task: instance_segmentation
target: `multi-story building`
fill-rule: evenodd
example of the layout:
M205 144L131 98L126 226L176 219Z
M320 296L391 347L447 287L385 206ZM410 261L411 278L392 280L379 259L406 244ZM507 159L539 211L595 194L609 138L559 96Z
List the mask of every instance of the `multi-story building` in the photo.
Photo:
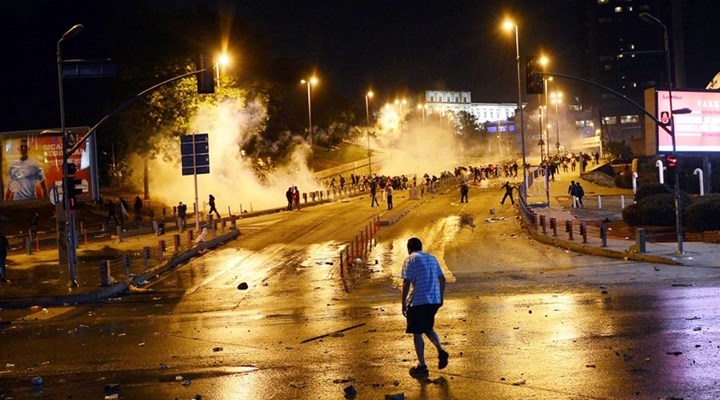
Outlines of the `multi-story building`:
M684 87L685 78L681 0L587 0L588 56L591 80L616 91L643 107L643 91L648 88ZM591 101L594 120L600 123L599 128L603 141L625 141L630 144L635 154L643 153L643 112L621 97L594 86L591 91ZM668 78L664 36L667 29L671 59L671 83ZM653 19L642 13L649 14Z

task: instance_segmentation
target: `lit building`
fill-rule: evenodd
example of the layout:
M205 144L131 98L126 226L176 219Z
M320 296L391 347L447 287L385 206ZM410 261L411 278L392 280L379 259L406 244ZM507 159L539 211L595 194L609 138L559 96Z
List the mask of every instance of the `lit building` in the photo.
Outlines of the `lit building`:
M514 103L473 103L471 99L471 92L459 91L425 91L425 101L428 115L434 113L442 115L448 112L455 114L459 112L464 111L476 117L478 123L482 124L488 122L506 121L514 117L517 105Z
M683 87L685 80L684 53L682 35L682 13L680 0L586 0L588 15L588 49L590 72L590 80L615 90L643 107L643 90L653 87L666 88L670 85L667 78L663 34L662 26L649 24L640 18L640 13L648 13L660 20L669 31L672 70L675 87ZM598 88L592 88L593 119L601 124L598 128L604 141L625 141L630 144L635 154L642 154L643 146L642 112L618 96Z

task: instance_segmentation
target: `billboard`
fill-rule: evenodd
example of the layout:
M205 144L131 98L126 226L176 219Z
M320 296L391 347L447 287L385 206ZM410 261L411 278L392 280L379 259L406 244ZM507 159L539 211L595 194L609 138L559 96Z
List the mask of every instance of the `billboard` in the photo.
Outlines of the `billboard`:
M671 115L674 119L675 141L676 151L682 153L720 153L720 92L716 91L669 90L655 90L655 114L660 122L670 129ZM673 152L672 136L660 126L656 126L655 133L657 140L657 153L669 153ZM671 114L670 105L670 93L672 93L672 109L676 112ZM657 125L652 121L652 126ZM651 111L651 107L646 107Z
M54 202L59 198L55 194L62 194L62 143L60 130L36 130L32 131L6 132L0 135L2 169L1 180L2 184L3 202L42 200ZM88 140L73 154L69 158L68 162L74 163L77 167L76 178L82 180L83 193L87 193L91 186L92 143ZM89 127L67 128L69 141L73 143L89 131Z

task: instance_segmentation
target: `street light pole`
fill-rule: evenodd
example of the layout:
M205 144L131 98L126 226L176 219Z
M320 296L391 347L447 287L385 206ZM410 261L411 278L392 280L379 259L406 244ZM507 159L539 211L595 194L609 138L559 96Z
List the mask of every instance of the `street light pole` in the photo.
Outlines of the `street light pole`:
M313 139L312 121L311 100L311 87L317 83L317 77L312 77L307 80L304 79L300 82L307 85L308 112L308 130L309 136L308 143L312 149Z
M75 211L70 209L70 199L68 195L73 188L69 188L68 179L69 171L68 162L70 155L68 152L69 144L66 129L65 120L64 99L62 67L63 63L61 51L61 45L64 40L71 39L81 33L84 28L82 24L76 24L63 34L57 43L57 63L58 81L62 150L62 175L63 197L63 205L65 216L64 246L66 247L70 283L71 287L78 287L77 274L77 256L76 252L77 240L75 233Z
M517 110L520 114L520 127L521 141L522 161L524 196L527 197L528 187L526 162L525 139L525 134L524 119L522 107L522 95L521 72L520 58L519 37L519 29L516 23L508 21L504 24L506 28L514 28L516 51L517 79L518 95L517 106Z
M670 128L672 144L672 155L677 158L676 140L674 127L673 98L672 89L673 91L673 82L671 70L670 57L669 36L667 26L658 19L649 13L643 12L639 14L639 18L648 23L659 25L663 29L664 35L664 49L666 61L666 75L668 86L668 96L670 115ZM676 253L680 255L684 254L683 245L683 237L682 220L680 215L682 204L682 200L680 195L679 178L679 165L674 168L674 187L675 207L677 246Z
M370 142L370 129L369 106L369 99L375 95L372 91L368 91L365 96L366 110L366 122L367 144L368 166L369 173L368 174L371 179L372 177L371 157Z

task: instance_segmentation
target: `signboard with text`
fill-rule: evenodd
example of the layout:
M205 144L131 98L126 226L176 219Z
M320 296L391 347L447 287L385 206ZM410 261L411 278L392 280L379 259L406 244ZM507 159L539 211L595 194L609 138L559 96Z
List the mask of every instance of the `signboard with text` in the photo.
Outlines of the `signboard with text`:
M670 117L674 117L675 143L676 151L680 153L720 153L720 92L716 91L664 90L655 90L655 114L660 122L672 130ZM658 126L656 132L658 153L669 153L673 152L672 137L663 127ZM672 93L672 108L675 112L674 116L670 109L670 93Z
M6 132L0 134L2 169L1 179L2 185L3 201L45 200L50 201L50 193L62 187L62 141L60 130L42 130ZM74 163L77 168L76 177L81 180L84 193L88 190L91 177L91 142L87 141L69 158L69 162ZM89 127L66 128L71 143L84 135L89 131Z

